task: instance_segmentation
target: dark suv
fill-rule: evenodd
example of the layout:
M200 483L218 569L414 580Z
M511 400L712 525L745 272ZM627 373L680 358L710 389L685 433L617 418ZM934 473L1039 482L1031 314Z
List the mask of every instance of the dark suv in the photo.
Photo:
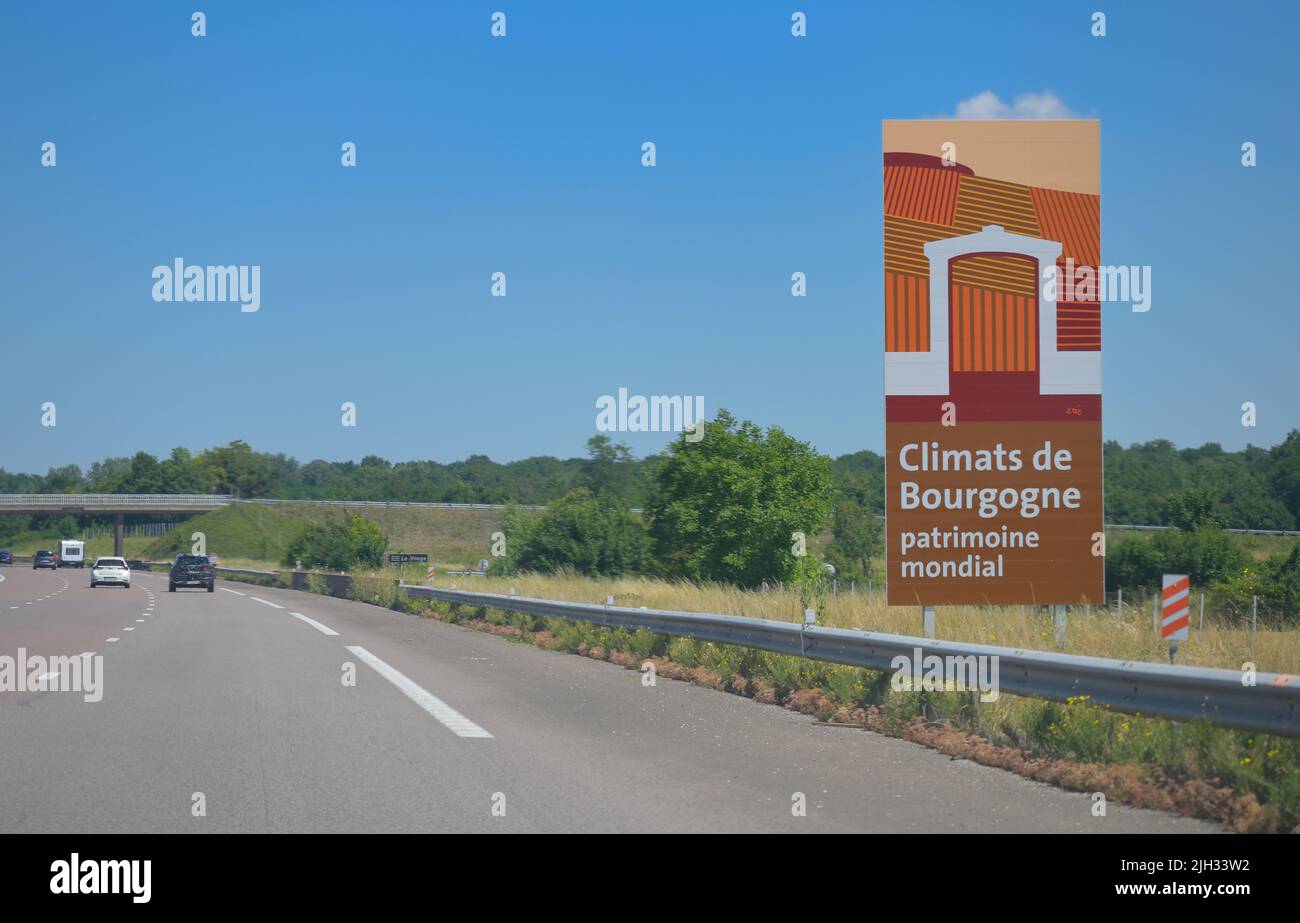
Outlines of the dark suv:
M54 553L48 550L37 550L33 557L33 569L44 568L57 569L58 565L58 558Z
M11 565L14 563L11 551L4 549L0 549L0 564Z
M169 592L175 592L178 586L203 586L209 592L213 592L215 579L214 570L207 556L188 554L179 554L169 572Z

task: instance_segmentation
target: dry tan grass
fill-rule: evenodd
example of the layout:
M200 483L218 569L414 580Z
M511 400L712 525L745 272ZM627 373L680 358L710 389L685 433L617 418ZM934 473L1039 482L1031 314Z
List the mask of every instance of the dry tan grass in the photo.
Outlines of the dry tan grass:
M1071 609L1065 645L1057 649L1051 618L1045 610L1032 611L1025 607L939 607L936 614L936 636L945 639L1040 650L1050 650L1145 662L1168 662L1168 643L1160 641L1152 626L1151 610L1126 607L1120 620L1112 610L1093 609L1090 617L1081 609ZM448 578L440 574L436 585L445 586L454 581L459 589L506 593L513 586L520 595L580 602L604 602L606 595L613 595L617 605L749 616L798 622L803 615L799 594L789 588L757 593L723 585L667 581L648 578L594 579L568 575L522 575L511 578ZM1300 673L1300 631L1272 631L1216 625L1208 619L1204 632L1192 627L1191 638L1180 646L1176 662L1182 664L1240 669L1244 662L1253 662L1260 671ZM887 607L877 592L869 600L865 593L829 595L817 616L821 625L917 636L922 634L919 607Z

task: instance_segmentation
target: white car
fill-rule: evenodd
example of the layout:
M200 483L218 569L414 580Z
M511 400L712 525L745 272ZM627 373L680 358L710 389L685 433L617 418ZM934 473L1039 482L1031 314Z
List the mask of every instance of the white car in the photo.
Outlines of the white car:
M90 587L95 588L102 584L109 585L119 585L129 589L130 583L130 569L126 561L119 557L102 557L96 559L91 569Z

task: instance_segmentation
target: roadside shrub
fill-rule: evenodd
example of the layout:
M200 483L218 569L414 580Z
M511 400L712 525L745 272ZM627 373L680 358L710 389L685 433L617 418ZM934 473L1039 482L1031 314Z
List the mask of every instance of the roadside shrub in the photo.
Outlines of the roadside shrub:
M390 577L379 574L357 574L352 577L349 593L349 599L387 608L397 608L399 593L396 582Z
M323 576L319 573L314 571L310 571L305 574L305 579L307 591L319 595L332 595L329 587Z
M509 572L527 571L544 572L570 571L587 576L617 576L640 572L646 563L649 546L648 534L642 518L630 512L610 495L598 495L585 488L576 488L553 503L540 515L515 510L507 511L507 529L511 539L502 569Z
M336 571L346 571L356 567L378 568L383 565L388 542L376 524L355 513L342 519L309 526L287 547L282 563L292 566L299 560L306 567L322 567Z

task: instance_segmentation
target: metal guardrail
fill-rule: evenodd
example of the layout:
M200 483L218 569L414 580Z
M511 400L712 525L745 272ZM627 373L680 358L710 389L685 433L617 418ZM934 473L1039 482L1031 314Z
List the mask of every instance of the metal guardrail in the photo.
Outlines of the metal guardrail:
M1145 663L823 627L745 617L586 604L400 584L408 596L541 616L548 616L724 643L875 670L893 671L892 660L902 654L911 660L919 648L922 656L999 657L1000 692L1061 701L1086 696L1089 703L1122 712L1188 721L1203 719L1220 726L1300 738L1300 677L1284 674L1258 673L1255 686L1243 686L1241 673L1231 670Z
M1253 535L1264 535L1293 537L1300 536L1300 531L1233 528L1228 528L1223 531L1234 534ZM1113 524L1106 524L1106 528L1121 531L1167 531L1177 528L1173 526L1159 525Z
M510 507L506 504L460 503L436 502L394 501L336 500L308 499L281 499L260 498L256 499L244 499L233 501L239 503L272 505L285 504L303 504L345 507L388 508L444 509L477 510L503 510ZM515 504L520 508L537 510L546 509L541 505Z
M99 509L157 509L180 510L191 508L196 510L217 508L235 504L280 505L302 504L341 507L486 510L503 510L509 508L506 504L388 501L259 498L239 499L229 495L159 494L105 494L73 493L39 494L0 494L0 514L8 509L27 510L31 509L42 510L83 509L89 513ZM545 506L520 504L519 508L539 510Z
M1300 739L1300 676L1257 672L1254 686L1243 685L1241 671L1149 663L833 628L739 616L587 604L398 583L406 596L546 617L553 617L716 642L892 673L894 658L936 655L942 657L998 657L1000 693L1060 701L1087 697L1088 703L1121 712L1186 721L1204 720L1219 726ZM280 572L218 567L218 575L278 578Z
M38 494L0 494L0 512L10 509L83 509L88 512L109 508L149 508L160 509L213 508L230 504L233 500L228 495L182 494L94 494L72 493Z
M277 578L281 575L279 571L262 571L253 569L241 568L230 568L218 566L214 568L214 572L219 575L244 576L251 576L265 578Z

